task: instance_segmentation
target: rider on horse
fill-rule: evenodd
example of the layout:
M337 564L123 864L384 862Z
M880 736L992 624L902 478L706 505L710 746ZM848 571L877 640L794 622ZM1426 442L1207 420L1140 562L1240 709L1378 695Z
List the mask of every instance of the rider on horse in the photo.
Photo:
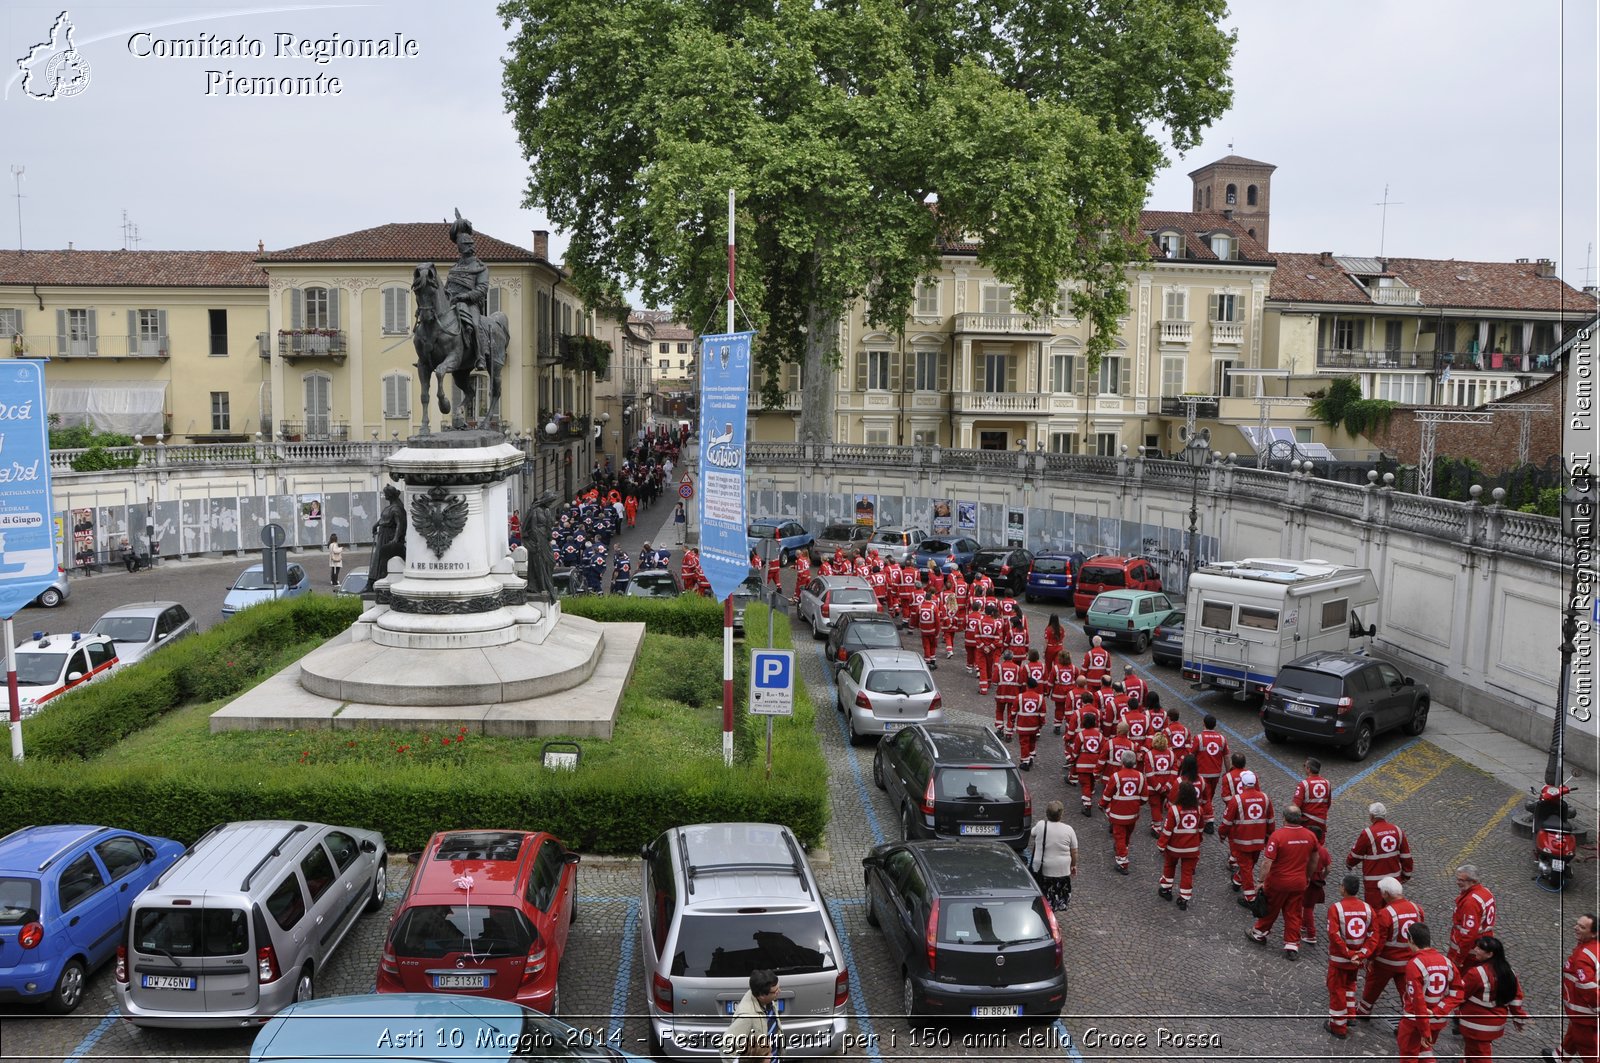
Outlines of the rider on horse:
M487 369L484 337L490 336L486 314L489 285L489 270L476 256L472 224L457 211L455 220L449 225L449 233L459 252L460 258L449 270L445 287L446 296L455 310L463 331L463 350L469 353L473 369ZM459 367L459 359L454 356L437 370L441 373L454 373Z

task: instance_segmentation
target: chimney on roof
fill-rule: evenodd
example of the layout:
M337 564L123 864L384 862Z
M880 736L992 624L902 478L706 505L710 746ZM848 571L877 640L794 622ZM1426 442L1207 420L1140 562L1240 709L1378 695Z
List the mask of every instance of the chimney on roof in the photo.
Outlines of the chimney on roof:
M1537 277L1544 278L1550 278L1555 276L1555 264L1554 260L1545 258L1536 259L1535 266L1535 273Z
M549 261L549 230L533 230L533 252L538 258Z
M1594 297L1600 298L1600 286L1591 284L1584 286L1582 290L1584 294Z
M1324 251L1319 254L1319 265L1327 267L1331 267L1335 265L1333 253L1330 251Z
M264 253L264 240L258 239L258 244L257 253L260 254Z

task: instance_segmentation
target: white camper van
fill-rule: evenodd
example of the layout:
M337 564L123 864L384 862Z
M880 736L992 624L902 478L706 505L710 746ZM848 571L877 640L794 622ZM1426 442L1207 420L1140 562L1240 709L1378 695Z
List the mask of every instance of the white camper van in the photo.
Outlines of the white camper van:
M1189 579L1183 650L1183 676L1203 688L1228 689L1241 699L1264 692L1284 664L1314 650L1350 652L1355 640L1373 635L1376 628L1361 623L1362 612L1374 609L1379 594L1371 571L1323 561L1255 558L1232 562L1216 562L1199 568Z

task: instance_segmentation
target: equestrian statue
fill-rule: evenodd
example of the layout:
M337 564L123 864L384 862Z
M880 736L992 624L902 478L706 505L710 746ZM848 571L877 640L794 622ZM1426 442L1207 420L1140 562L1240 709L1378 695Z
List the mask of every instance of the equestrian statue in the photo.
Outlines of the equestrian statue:
M421 383L422 435L430 435L429 395L430 383L437 383L440 414L451 414L450 381L463 393L448 427L458 429L466 427L465 411L472 408L480 370L486 375L489 392L488 420L492 427L499 424L502 373L509 341L508 317L502 312L487 313L489 274L487 266L476 257L473 225L456 210L448 231L460 254L441 286L434 263L426 262L415 267L412 288L417 304L413 341L418 357L416 365Z

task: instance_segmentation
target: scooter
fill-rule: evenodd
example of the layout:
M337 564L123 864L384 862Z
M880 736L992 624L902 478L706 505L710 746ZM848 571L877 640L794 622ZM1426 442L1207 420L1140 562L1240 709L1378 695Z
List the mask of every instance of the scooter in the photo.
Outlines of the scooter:
M1533 823L1536 859L1538 870L1535 880L1541 889L1551 892L1561 892L1570 879L1573 858L1577 849L1577 832L1573 823L1574 813L1563 797L1572 791L1570 786L1565 783L1559 785L1545 785L1538 789L1533 808Z

